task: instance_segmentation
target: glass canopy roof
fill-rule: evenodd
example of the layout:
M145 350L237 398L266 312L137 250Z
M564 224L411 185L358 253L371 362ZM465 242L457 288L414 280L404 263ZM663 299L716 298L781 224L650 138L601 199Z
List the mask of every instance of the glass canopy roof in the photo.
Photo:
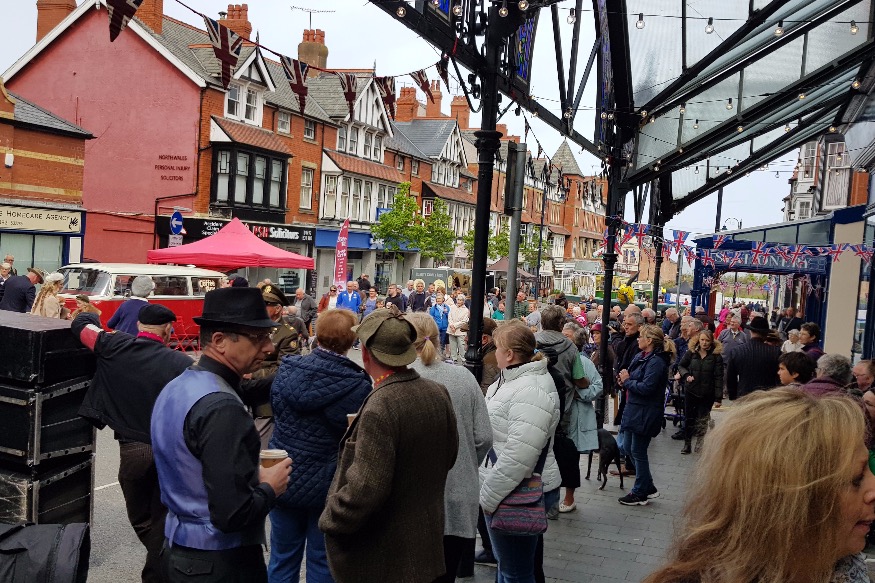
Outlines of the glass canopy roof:
M837 131L849 120L845 114L851 100L872 88L872 80L865 76L875 55L872 32L873 0L627 0L624 11L609 12L608 19L622 19L629 51L629 63L614 63L613 76L625 75L629 80L635 112L641 118L626 179L633 188L670 172L674 213L824 132Z

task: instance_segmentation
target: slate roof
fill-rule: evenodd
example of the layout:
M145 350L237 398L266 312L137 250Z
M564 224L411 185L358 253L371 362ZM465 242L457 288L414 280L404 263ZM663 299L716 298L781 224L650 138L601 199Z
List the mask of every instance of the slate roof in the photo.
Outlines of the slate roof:
M283 153L289 156L293 155L285 143L274 133L252 125L230 120L216 116L211 116L213 121L217 123L222 130L226 133L231 140L235 142L270 151Z
M86 130L62 118L10 91L8 91L9 96L15 100L14 121L34 126L51 131L74 135L86 139L92 139L94 136Z
M568 140L563 140L552 159L553 164L561 168L564 175L571 175L584 176L579 166L567 141Z
M395 183L400 183L405 181L403 176L395 167L382 164L372 161L345 154L332 150L324 149L324 153L343 171L364 176L368 176L379 179Z
M308 89L308 96L316 100L329 117L337 121L342 120L349 114L348 104L343 94L338 77L331 73L321 73L317 76L308 78L306 82ZM356 89L357 97L372 79L372 72L355 72L358 81Z
M429 157L425 154L401 131L397 128L397 122L390 121L393 131L393 136L386 139L385 146L387 149L394 150L406 155L423 160L429 160Z
M548 225L549 231L553 233L566 236L570 236L572 234L570 230L562 226L552 225Z
M469 193L463 190L436 184L429 182L424 182L423 184L424 188L430 191L433 195L442 199L446 199L471 205L476 205L476 197L473 193Z
M476 144L476 137L473 133L478 130L470 129L462 129L460 131L463 138L472 144ZM508 145L507 147L508 140L501 140L498 152L502 161L507 161ZM476 163L476 159L472 162Z
M429 157L436 158L440 156L446 144L458 124L454 118L442 118L440 119L415 119L409 122L393 122L393 128L399 131L424 154Z
M170 17L164 16L162 34L157 34L146 26L144 27L157 41L207 82L217 86L220 85L220 64L211 47L209 38L206 32ZM298 113L299 109L297 97L291 90L280 63L264 58L270 75L276 86L276 91L265 91L265 102ZM305 102L305 116L322 121L332 123L331 118L316 99L308 98ZM243 45L238 63L242 65L255 49L254 45ZM345 104L342 94L339 94L340 99ZM310 86L312 80L308 80L306 85ZM312 97L312 89L308 97Z

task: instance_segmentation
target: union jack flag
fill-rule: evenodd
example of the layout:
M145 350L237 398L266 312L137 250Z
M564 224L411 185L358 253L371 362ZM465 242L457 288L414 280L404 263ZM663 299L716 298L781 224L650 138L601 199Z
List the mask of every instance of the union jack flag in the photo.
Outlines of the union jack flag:
M348 105L350 121L354 118L354 107L356 98L357 86L357 79L354 73L349 73L335 72L340 82L341 88Z
M204 15L205 26L211 42L213 46L216 58L221 62L221 79L223 88L227 89L230 82L232 69L237 65L244 39L228 28L214 20Z
M729 268L733 267L743 259L745 253L737 251L733 253L726 253L726 261Z
M672 251L672 241L664 241L662 247L662 254L665 260L670 260L671 255Z
M795 283L793 275L788 275L786 278L786 285L788 289L792 291L794 288Z
M712 236L713 244L713 249L717 249L721 247L726 241L730 239L730 236L726 235L716 235L716 234Z
M687 237L689 236L689 232L684 231L680 230L673 230L673 244L675 248L679 250L685 245Z
M683 245L683 252L688 263L688 266L692 266L693 262L696 257L696 253L694 247Z
M443 80L448 92L450 91L449 84L449 72L448 68L449 60L449 56L447 53L443 53L441 59L436 64L436 68L439 75L442 80Z
M753 244L751 254L751 263L754 265L759 265L762 257L764 261L764 256L769 254L769 250L765 246L765 242L758 242Z
M703 266L714 266L714 259L710 250L704 249L706 250L701 250L701 254L700 259Z
M772 253L782 258L786 262L790 262L790 256L788 253L788 247L784 246L780 246L772 248Z
M425 94L430 101L434 104L434 97L431 90L430 83L425 70L421 70L410 73L416 84Z
M873 256L873 249L865 245L849 245L849 248L854 252L856 256L861 258L866 264L871 263Z
M633 225L629 224L625 224L624 231L621 242L617 243L618 250L630 240L633 236L634 228L633 230Z
M819 250L822 255L828 255L833 262L838 262L844 250L848 248L848 244L834 244L827 247L820 247Z
M787 258L791 265L794 266L801 261L804 255L808 254L808 250L807 246L801 245L792 245L787 247Z
M637 238L639 248L643 246L644 238L650 233L650 226L646 224L635 224L631 225L633 228L632 235Z
M297 96L299 103L300 113L304 114L305 102L308 93L308 89L305 83L309 66L308 64L286 56L282 56L280 60L291 89Z
M112 43L126 26L128 22L135 14L143 0L106 0L106 3L110 19L109 27L110 33L110 39Z
M375 77L374 80L380 94L382 100L392 119L395 119L395 81L394 77Z

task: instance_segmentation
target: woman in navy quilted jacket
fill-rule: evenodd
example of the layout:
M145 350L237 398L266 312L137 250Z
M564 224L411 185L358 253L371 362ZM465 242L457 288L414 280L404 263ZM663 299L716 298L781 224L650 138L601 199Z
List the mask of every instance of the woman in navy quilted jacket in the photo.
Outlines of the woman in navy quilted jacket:
M271 512L271 551L268 570L269 582L298 581L305 548L307 557L306 576L307 583L333 583L327 560L323 535L318 528L318 520L324 508L328 489L336 469L338 446L348 426L347 414L356 414L372 387L370 378L364 370L345 356L355 341L355 333L351 329L357 323L357 315L348 310L332 309L320 314L317 324L317 347L310 355L283 358L271 391L271 401L274 413L275 429L269 447L286 450L293 461L288 489Z

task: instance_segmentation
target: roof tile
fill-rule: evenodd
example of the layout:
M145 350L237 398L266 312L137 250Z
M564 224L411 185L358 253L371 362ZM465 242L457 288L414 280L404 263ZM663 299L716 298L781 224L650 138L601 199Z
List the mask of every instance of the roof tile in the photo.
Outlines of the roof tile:
M81 136L82 138L89 139L93 137L91 133L84 129L62 118L10 91L9 94L15 101L14 120L47 129Z
M424 182L423 186L432 192L433 195L439 198L446 199L471 205L476 205L476 198L474 194L460 189L449 187L428 182Z
M230 120L215 116L211 117L227 135L232 141L265 150L282 153L292 157L291 152L284 142L272 132L247 124Z
M337 152L337 151L325 149L324 151L329 157L342 171L396 183L404 182L404 177L396 168L376 162Z

